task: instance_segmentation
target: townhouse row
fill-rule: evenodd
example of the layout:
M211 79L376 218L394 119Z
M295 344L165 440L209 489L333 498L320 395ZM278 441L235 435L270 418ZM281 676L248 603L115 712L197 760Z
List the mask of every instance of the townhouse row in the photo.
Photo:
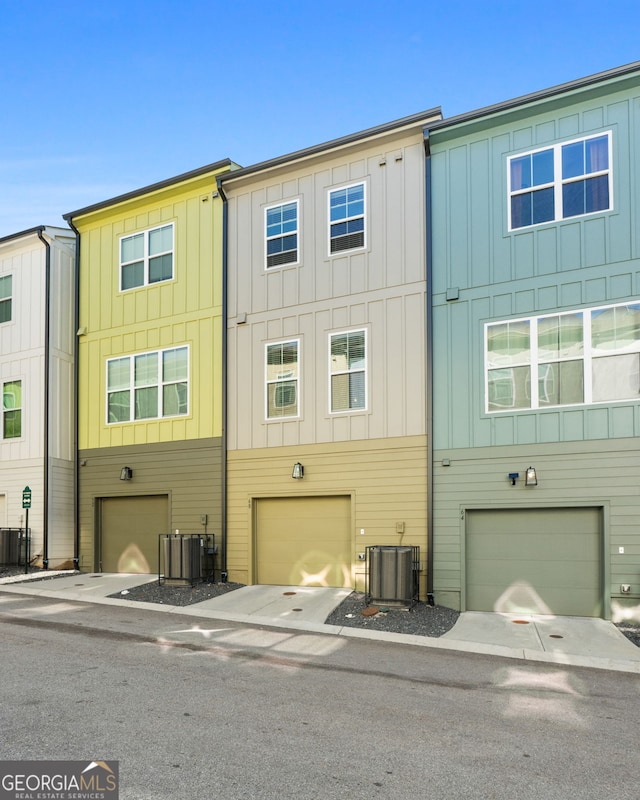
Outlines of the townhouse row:
M0 477L0 526L24 526L23 487L32 489L33 556L46 567L75 566L84 571L156 573L159 533L214 533L217 577L246 584L321 585L365 589L365 550L376 544L420 547L420 597L461 610L521 611L603 617L640 614L640 215L640 62L636 63L448 119L437 108L243 169L228 159L64 215L69 228L38 227L0 240L0 379L3 395Z

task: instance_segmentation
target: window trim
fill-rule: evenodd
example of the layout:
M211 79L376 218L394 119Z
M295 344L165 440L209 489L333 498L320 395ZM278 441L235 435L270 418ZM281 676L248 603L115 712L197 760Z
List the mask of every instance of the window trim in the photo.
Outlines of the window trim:
M300 265L301 260L300 255L301 251L300 198L289 199L270 204L264 207L264 269L267 273L278 269ZM296 225L295 232L296 238L295 259L280 264L268 265L268 242L277 239L285 238L286 235L292 235L291 233L268 237L268 221L267 223L268 212L276 208L281 208L290 205L296 205Z
M368 195L367 181L364 179L333 187L327 190L327 253L329 258L340 257L349 254L361 252L367 249L368 243L367 229ZM358 186L362 186L363 190L363 211L362 215L346 217L341 220L331 221L331 197L334 193L352 188ZM331 230L332 224L342 221L348 221L363 218L363 244L356 247L336 251L332 251L331 246L332 241Z
M369 362L368 327L357 327L334 331L328 333L328 412L330 416L350 414L350 415L369 412ZM364 337L364 368L341 370L334 373L332 370L332 356L331 352L332 340L335 337L353 333L363 333ZM364 372L364 406L359 408L333 409L332 404L332 379L334 375L353 374L357 372Z
M24 379L21 377L1 381L3 405L2 408L2 423L0 429L0 441L5 442L13 442L24 438ZM21 402L19 408L7 409L4 408L4 399L5 387L10 384L15 384L20 383L20 395ZM17 436L5 436L5 413L8 411L16 411L20 411L20 434Z
M266 423L280 423L300 419L302 414L301 392L302 376L301 341L301 337L290 337L273 341L265 342L264 347L264 418ZM282 378L283 381L291 382L294 379L296 383L296 414L283 416L269 416L269 389L270 385L278 385L278 379L274 380L269 380L268 369L268 355L269 347L296 343L297 365L297 374L295 378Z
M119 291L123 293L133 291L139 289L166 283L175 280L175 222L171 221L162 223L151 227L123 234L118 237L118 249ZM149 244L150 234L167 227L171 227L171 247L170 251L164 251L152 256L164 255L170 252L172 256L172 272L171 277L158 281L149 282L149 263L152 258L149 253ZM136 259L132 261L122 261L122 244L125 239L132 238L142 234L144 235L144 250L142 259ZM127 288L123 288L123 266L135 263L142 260L143 264L143 283Z
M506 157L507 192L507 229L510 234L527 231L542 225L549 225L579 219L597 214L611 213L614 209L613 162L613 129L608 129L600 132L584 135L542 146L520 151ZM607 175L608 180L609 208L568 216L563 216L563 186L603 175ZM608 166L606 170L599 170L565 179L562 174L562 147L599 138L607 136ZM522 189L511 190L511 165L514 160L526 156L530 156L549 150L553 152L553 181ZM541 190L547 188L552 188L554 192L554 219L513 227L512 216L512 198Z
M161 421L167 420L183 419L191 414L191 355L189 343L175 346L108 357L105 361L105 421L108 426L139 423L145 423L157 420ZM162 396L162 388L169 385L186 382L187 386L187 410L183 413L139 418L135 418L135 390L142 387L135 387L135 359L139 356L158 354L158 379L156 383L148 385L158 387L158 410L161 410ZM186 350L187 356L187 374L185 380L173 381L163 381L162 376L162 354L178 350ZM130 391L129 420L109 420L109 395L118 391ZM110 392L109 385L109 363L125 359L129 359L129 380L128 387Z
M13 321L13 315L14 307L13 303L14 293L14 288L13 273L6 273L1 275L0 276L0 281L6 278L10 278L10 294L6 297L0 297L0 304L8 302L9 306L9 318L3 321L0 321L0 325L8 324Z
M625 302L596 306L582 307L536 315L485 322L483 343L484 351L484 413L489 417L499 414L527 413L545 411L555 411L559 409L637 403L640 399L640 394L635 398L593 400L593 362L601 358L624 354L619 353L595 355L592 338L593 313L631 306L640 306L640 299L630 299ZM493 326L515 323L529 322L529 359L504 365L506 369L517 367L526 367L529 371L528 382L536 388L530 390L530 405L526 407L497 409L489 409L489 360L488 339L489 329ZM583 386L583 398L582 402L548 405L540 405L539 400L538 369L541 365L567 362L578 361L582 362ZM540 320L582 314L582 354L575 357L568 356L540 359L538 349L538 331ZM633 354L637 353L640 360L640 339L638 339L638 349L629 352Z

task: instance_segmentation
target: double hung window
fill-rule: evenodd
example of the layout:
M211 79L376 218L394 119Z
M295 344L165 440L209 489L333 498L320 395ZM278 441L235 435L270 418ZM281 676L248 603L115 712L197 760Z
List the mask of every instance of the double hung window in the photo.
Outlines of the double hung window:
M488 412L622 401L640 399L640 302L489 324L485 326L486 359L486 408Z
M22 436L22 382L18 380L3 383L3 439L18 438Z
M173 223L120 238L120 287L121 291L173 279L174 237L174 228Z
M329 191L329 254L365 247L365 183L360 183Z
M266 269L280 266L298 262L298 200L292 202L267 208L265 210Z
M11 320L12 312L12 275L5 275L0 278L0 323L6 322Z
M367 409L367 373L366 350L366 330L357 330L330 334L330 409L332 413L338 412Z
M299 416L299 340L294 340L266 345L266 419L276 419Z
M509 229L512 230L612 209L611 133L605 133L513 156L508 159L509 211Z
M188 347L174 348L111 359L107 361L107 423L116 423L184 415L188 414Z

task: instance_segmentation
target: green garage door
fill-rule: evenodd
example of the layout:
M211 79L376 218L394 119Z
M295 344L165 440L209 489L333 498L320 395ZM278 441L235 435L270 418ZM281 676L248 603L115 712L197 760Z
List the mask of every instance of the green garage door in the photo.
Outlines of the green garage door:
M350 498L342 496L332 497L278 498L258 499L256 513L257 583L261 584L307 586L352 587Z
M471 510L466 512L466 610L518 613L549 614L569 616L601 617L603 613L602 588L602 529L600 508L566 508L556 509Z
M168 497L165 495L115 498L103 498L100 502L101 568L102 572L121 573L158 573L158 544L159 534L168 533Z

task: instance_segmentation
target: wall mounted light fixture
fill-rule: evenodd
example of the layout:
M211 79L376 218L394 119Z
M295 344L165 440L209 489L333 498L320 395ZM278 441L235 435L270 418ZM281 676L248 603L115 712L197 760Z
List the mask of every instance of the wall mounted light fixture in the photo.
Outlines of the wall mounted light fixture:
M304 476L304 466L300 462L296 462L293 467L292 476L293 479L302 479Z
M120 476L120 480L124 481L128 481L132 479L133 472L131 468L125 465L121 470Z
M525 478L525 486L534 486L538 484L536 472L535 468L530 466L526 471Z

